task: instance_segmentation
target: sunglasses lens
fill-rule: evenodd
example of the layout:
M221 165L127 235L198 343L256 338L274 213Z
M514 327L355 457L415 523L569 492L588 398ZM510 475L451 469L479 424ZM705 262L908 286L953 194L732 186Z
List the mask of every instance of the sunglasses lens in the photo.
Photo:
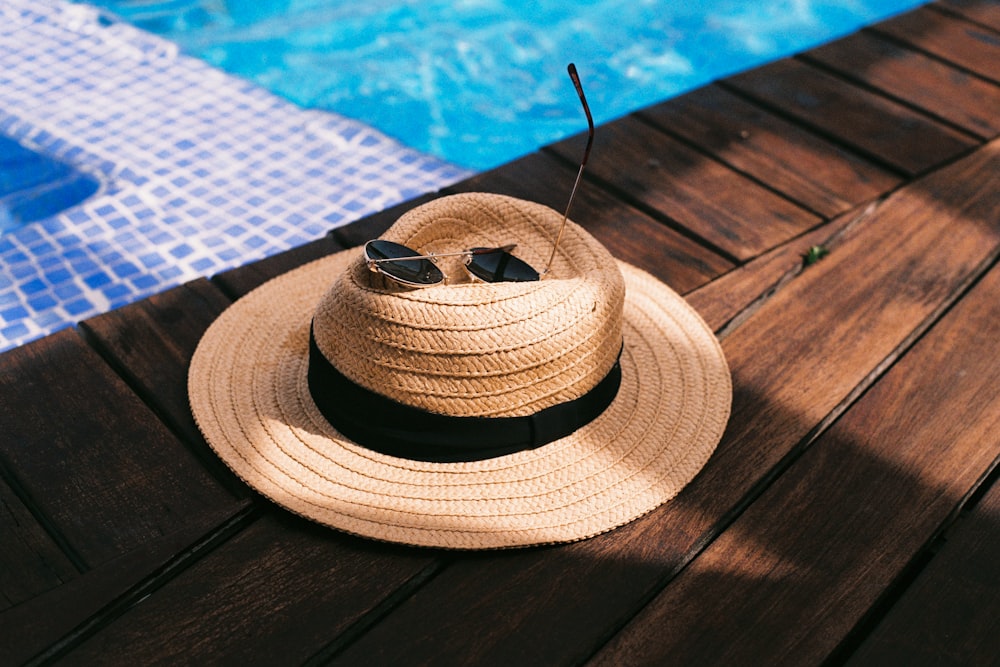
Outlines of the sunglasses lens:
M535 281L539 280L539 273L528 264L507 252L497 251L472 255L467 265L469 272L485 282L516 282ZM484 249L478 248L473 248L472 252Z
M428 259L420 258L419 259L381 262L377 264L378 270L385 275L405 285L420 286L429 286L443 282L444 278L443 274L437 266ZM385 240L371 240L365 246L365 254L369 260L395 259L420 256L419 253L403 245Z

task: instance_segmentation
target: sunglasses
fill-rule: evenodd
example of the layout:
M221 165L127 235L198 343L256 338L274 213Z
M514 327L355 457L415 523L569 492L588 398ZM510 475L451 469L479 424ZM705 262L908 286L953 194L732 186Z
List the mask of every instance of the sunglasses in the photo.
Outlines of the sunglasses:
M368 268L403 286L415 288L429 287L443 283L446 277L435 262L435 258L450 257L464 257L464 268L474 280L491 283L536 281L549 272L562 238L571 207L588 161L594 138L594 124L575 65L571 63L567 69L583 107L588 123L588 141L562 220L551 254L544 270L540 272L511 253L516 244L490 248L478 247L456 252L422 254L402 244L384 240L371 240L364 245L364 257Z

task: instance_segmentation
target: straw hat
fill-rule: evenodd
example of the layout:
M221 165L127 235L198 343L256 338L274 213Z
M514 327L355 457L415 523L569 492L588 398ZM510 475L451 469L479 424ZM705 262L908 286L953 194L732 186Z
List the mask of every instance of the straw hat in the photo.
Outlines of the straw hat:
M316 261L274 279L232 304L205 333L189 368L189 396L195 419L213 449L249 485L292 512L350 533L393 542L462 549L498 548L580 540L628 523L674 497L704 465L720 439L729 415L732 385L722 351L710 329L679 295L653 277L613 258L588 232L569 222L549 274L534 282L474 283L442 260L448 283L424 289L406 289L367 269L360 249L347 250ZM563 216L545 206L498 195L475 193L441 198L404 214L382 237L426 253L516 243L514 254L540 270L548 259Z

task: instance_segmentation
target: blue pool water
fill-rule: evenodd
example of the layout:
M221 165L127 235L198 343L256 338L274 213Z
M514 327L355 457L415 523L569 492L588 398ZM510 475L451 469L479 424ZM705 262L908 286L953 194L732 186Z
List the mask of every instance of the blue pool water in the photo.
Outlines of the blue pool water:
M28 148L0 134L0 235L19 226L54 215L79 203L95 193L100 187L100 181L92 175L80 171L69 164Z
M100 0L94 2L125 20L176 42L185 52L250 80L304 107L326 109L364 121L412 147L469 168L482 169L498 165L584 128L581 109L564 69L569 61L577 63L596 122L608 120L727 75L813 46L915 6L924 0L603 0L597 1L501 0Z

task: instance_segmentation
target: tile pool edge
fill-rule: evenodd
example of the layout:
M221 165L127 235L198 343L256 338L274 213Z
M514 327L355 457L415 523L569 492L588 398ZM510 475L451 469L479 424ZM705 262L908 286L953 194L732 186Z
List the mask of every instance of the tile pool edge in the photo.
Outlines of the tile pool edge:
M0 0L0 134L98 177L105 187L80 205L0 236L0 352L187 281L303 244L336 227L462 179L472 172L406 147L365 124L328 112L304 110L254 85L179 53L173 44L127 24L111 21L96 8L53 0Z

